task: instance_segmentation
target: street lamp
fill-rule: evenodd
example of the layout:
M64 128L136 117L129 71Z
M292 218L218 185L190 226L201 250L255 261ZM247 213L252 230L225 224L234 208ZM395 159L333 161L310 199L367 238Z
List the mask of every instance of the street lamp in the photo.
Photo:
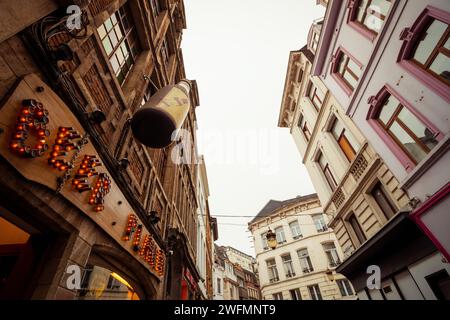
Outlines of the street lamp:
M272 250L276 249L277 245L277 243L276 234L269 228L268 232L266 234L266 238L268 245Z
M133 135L139 142L148 147L160 149L166 147L176 140L173 133L180 129L188 114L190 107L190 96L191 86L190 82L186 80L182 80L177 85L169 85L161 89L148 100L133 116L131 120L131 127Z
M333 270L329 269L326 272L326 274L328 278L329 281L332 282L335 280L335 273L337 273Z

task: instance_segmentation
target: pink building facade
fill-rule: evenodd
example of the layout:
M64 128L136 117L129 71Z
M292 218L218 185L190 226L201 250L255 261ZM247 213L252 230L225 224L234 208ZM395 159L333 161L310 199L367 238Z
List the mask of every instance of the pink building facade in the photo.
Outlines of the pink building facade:
M449 270L450 252L450 165L450 6L449 0L417 1L395 0L363 1L355 0L342 1L330 0L312 69L312 75L319 76L388 167L412 201L399 211L408 212L407 220L414 221L439 251L445 268ZM342 269L355 267L343 264ZM445 290L450 291L448 283Z

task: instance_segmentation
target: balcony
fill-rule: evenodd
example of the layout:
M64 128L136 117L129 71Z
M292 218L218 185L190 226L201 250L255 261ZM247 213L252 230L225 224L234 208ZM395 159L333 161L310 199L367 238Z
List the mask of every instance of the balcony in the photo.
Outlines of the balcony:
M334 262L330 262L329 265L330 268L334 268L338 267L341 263L340 261L332 261Z
M295 272L289 272L286 274L286 278L292 278L296 276Z
M306 274L313 272L315 270L312 268L303 268L302 271L305 275Z
M269 280L270 283L274 283L279 282L279 277L275 277L270 279Z
M249 298L248 291L245 287L239 287L238 289L239 295L239 299L242 300L247 300Z
M369 147L368 143L365 143L360 150L350 165L346 174L339 185L334 192L325 206L325 212L331 212L333 211L338 212L351 197L352 197L360 182L380 161L380 159L373 150Z

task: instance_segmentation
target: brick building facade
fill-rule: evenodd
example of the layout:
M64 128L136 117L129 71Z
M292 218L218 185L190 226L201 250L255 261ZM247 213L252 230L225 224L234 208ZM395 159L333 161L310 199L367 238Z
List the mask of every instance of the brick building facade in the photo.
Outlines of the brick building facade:
M110 175L112 190L105 197L104 211L94 213L83 210L82 195L78 198L68 191L54 192L55 177L50 175L47 182L39 183L35 173L26 176L28 166L40 166L47 161L47 154L31 159L15 159L8 145L12 123L1 123L0 190L0 227L18 237L0 237L0 258L10 262L10 267L1 277L0 296L8 298L65 299L81 298L114 299L127 297L131 299L199 299L197 285L199 276L195 265L196 231L196 161L179 164L170 161L173 151L196 159L196 125L195 107L199 105L196 81L190 81L190 110L183 127L192 139L191 150L181 150L177 143L164 149L149 149L135 140L130 129L130 117L155 93L163 87L175 84L186 77L180 44L186 23L183 0L86 0L74 1L82 11L80 25L72 29L68 28L76 12L68 1L38 0L33 1L12 1L0 3L0 82L1 112L19 111L22 99L36 99L49 109L50 128L58 128L70 118L82 136L88 134L88 144L102 164L103 175ZM67 287L68 266L80 266L82 281L80 290ZM136 232L130 234L129 241L123 235L130 223L138 226L139 249L149 248L149 257L132 245ZM51 116L63 111L70 116L55 119ZM59 130L50 130L49 142Z

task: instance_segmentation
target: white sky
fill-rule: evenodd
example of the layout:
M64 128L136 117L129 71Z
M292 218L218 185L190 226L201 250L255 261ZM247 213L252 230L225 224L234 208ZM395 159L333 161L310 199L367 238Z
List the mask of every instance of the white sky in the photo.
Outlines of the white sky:
M287 129L278 129L277 125L289 54L292 50L298 50L306 44L308 31L314 19L324 16L324 8L315 5L316 0L185 0L187 28L184 32L182 46L187 78L197 80L201 105L197 109L199 145L199 153L204 154L209 177L211 215L255 216L270 199L285 200L296 196L314 193L314 189L291 136ZM256 255L246 225L250 218L219 218L219 245L229 245L251 255ZM240 143L233 143L232 137L244 137Z

